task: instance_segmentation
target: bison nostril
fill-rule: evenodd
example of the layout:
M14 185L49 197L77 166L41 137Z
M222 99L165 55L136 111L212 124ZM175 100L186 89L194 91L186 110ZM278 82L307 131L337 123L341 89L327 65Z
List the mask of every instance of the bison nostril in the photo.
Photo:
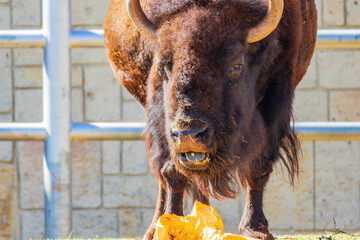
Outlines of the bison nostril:
M172 129L171 130L171 138L174 140L178 140L179 137L177 131Z
M180 153L180 158L182 161L186 161L187 160L186 153Z
M207 127L203 127L205 128L202 128L199 132L195 134L195 138L200 139L205 138L208 134L209 132Z
M197 142L207 142L211 135L211 130L207 124L203 121L197 120L193 120L189 121L186 121L186 124L179 124L179 123L174 126L170 128L169 136L170 136L172 141L178 145L178 144L189 145L194 144L195 140Z

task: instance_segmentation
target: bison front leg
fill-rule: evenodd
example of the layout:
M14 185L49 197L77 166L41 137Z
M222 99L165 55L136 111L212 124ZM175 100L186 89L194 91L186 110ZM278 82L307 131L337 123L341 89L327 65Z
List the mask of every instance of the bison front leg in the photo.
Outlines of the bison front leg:
M194 182L192 191L193 195L192 197L193 201L193 206L195 202L196 201L197 201L204 204L209 205L210 205L209 198L209 194L204 194Z
M184 192L188 182L187 178L177 171L174 164L169 161L162 167L161 172L161 176L162 180L159 184L159 191L156 210L153 218L152 223L149 227L143 239L146 240L151 240L156 239L155 232L155 226L158 220L164 213L175 214L183 217L183 202Z
M156 208L151 225L150 225L145 234L143 239L146 240L150 240L154 239L155 231L155 226L159 218L159 217L163 215L165 211L166 197L166 187L160 181L159 186L159 190Z
M246 192L246 197L244 210L242 218L239 225L239 230L243 235L254 238L272 240L275 238L269 233L268 226L268 222L264 214L263 209L263 193L265 185L270 177L270 172L266 172L263 176L247 181Z
M171 162L168 162L163 168L161 173L163 178L166 183L168 191L167 195L166 208L165 213L171 214L175 214L179 216L183 216L183 204L184 192L186 187L188 183L188 179L186 177L176 170L175 164Z

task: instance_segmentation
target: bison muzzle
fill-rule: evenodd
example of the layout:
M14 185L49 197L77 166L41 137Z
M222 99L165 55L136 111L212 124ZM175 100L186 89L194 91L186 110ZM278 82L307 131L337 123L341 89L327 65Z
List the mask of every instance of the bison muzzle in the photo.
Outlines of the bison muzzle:
M314 0L121 0L112 0L104 25L105 44L112 69L117 79L144 107L147 123L145 134L150 164L159 183L158 201L153 221L143 239L154 239L154 226L159 216L165 213L183 214L183 199L185 190L197 201L208 204L210 195L216 198L237 197L241 184L246 191L245 209L238 230L246 236L263 239L274 239L268 230L268 224L262 209L263 191L276 162L280 161L288 171L291 183L299 171L298 149L300 144L290 123L292 118L292 104L295 88L304 75L312 57L316 39L316 12Z

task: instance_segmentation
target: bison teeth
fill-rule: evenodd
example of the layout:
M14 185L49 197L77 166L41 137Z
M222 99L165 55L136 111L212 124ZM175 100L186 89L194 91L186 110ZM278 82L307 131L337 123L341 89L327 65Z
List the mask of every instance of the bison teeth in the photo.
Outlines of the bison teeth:
M187 152L185 153L186 159L190 162L201 162L207 159L208 157L208 153L200 152Z

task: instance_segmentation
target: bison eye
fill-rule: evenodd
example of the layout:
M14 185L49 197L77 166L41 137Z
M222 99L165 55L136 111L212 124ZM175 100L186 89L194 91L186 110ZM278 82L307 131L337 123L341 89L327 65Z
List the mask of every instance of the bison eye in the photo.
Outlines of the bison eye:
M237 64L235 65L234 65L231 71L233 72L237 72L242 70L243 69L243 65L241 64Z

